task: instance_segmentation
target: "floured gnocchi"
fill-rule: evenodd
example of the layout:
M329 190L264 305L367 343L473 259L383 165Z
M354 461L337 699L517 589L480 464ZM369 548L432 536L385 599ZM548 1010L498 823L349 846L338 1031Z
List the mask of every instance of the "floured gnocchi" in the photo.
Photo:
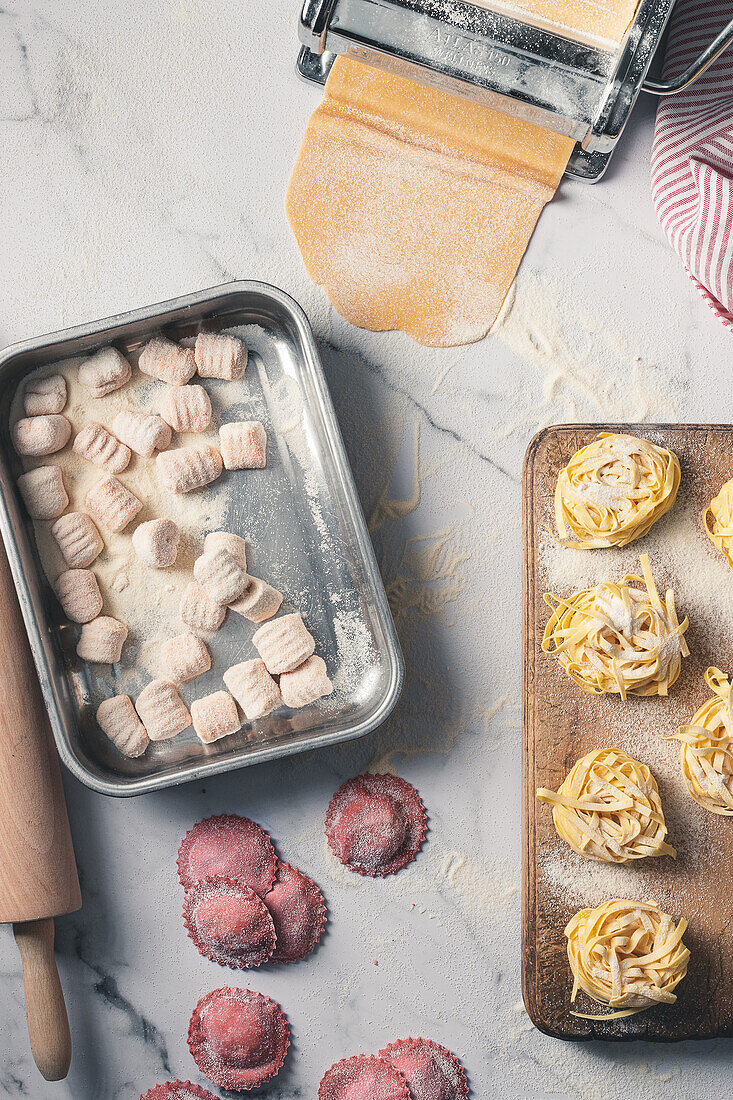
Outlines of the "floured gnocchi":
M125 569L104 570L111 556L149 571L153 599L156 571L170 570L178 582L182 569L191 573L186 587L174 588L182 629L156 644L154 677L135 694L118 693L98 705L97 724L115 750L132 759L144 754L151 742L164 742L192 728L202 743L207 745L237 733L242 727L241 709L248 724L283 706L294 708L310 705L334 690L324 660L315 654L316 642L297 610L276 618L285 597L275 586L249 572L247 540L232 531L208 531L200 549L197 544L203 532L180 523L189 506L174 499L206 491L220 476L252 477L267 464L267 430L259 420L239 420L216 425L211 432L212 401L205 387L191 381L194 375L227 383L244 377L248 348L238 337L202 331L192 349L158 334L139 352L138 370L153 381L122 394L134 374L130 361L117 347L103 347L80 363L73 374L35 372L22 384L11 429L14 446L25 462L17 485L28 515L37 524L44 523L56 549L43 562L66 619L77 625L76 655L82 661L101 666L137 662L135 624L123 622L114 599L129 584ZM186 703L179 690L210 671L216 660L210 648L230 609L244 621L258 626L251 639L261 657L232 666L222 674L225 688ZM153 409L148 411L151 389L161 384ZM43 464L43 457L63 451L67 457ZM64 564L51 575L49 565L57 559ZM198 443L189 436L209 431ZM192 541L199 554L192 561Z

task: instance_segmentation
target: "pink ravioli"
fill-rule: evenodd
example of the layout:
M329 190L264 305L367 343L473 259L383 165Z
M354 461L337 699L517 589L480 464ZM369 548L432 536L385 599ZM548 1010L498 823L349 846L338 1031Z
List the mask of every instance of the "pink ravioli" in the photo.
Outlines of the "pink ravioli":
M226 879L203 880L186 891L183 910L184 924L201 954L220 964L236 968L250 968L259 966L272 955L276 940L274 923L267 906L252 889Z
M247 989L223 987L209 993L198 1002L189 1022L188 1043L192 1055L202 1073L221 1088L244 1091L257 1087L278 1073L284 1061L289 1042L289 1028L284 1014L278 1004L262 994Z
M315 883L296 868L284 863L279 863L276 881L271 891L263 899L272 916L276 934L276 946L270 960L274 962L290 962L300 960L314 949L319 940L326 922L326 911L323 895Z
M338 1062L329 1069L321 1080L318 1093L318 1100L411 1100L404 1076L389 1062L379 1057L358 1055Z
M415 858L424 838L426 827L426 813L417 791L409 783L397 776L366 773L346 782L333 796L326 817L326 833L329 844L337 858L348 868L362 875L378 877L397 872Z
M235 815L221 815L198 822L185 836L178 853L178 869L181 883L185 890L205 879L225 878L250 887L261 897L270 890L275 880L278 861L269 837L261 827L249 819Z
M411 1100L467 1100L469 1091L465 1073L460 1062L450 1051L431 1040L409 1038L391 1044L379 1053L379 1057L389 1061L402 1073L408 1083Z
M140 1096L140 1100L218 1100L211 1092L190 1082L175 1081L158 1084Z

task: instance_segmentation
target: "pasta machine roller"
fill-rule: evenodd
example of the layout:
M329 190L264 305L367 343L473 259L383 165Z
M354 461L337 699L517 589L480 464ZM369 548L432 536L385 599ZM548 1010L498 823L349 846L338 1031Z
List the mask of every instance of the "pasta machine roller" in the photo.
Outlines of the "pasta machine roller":
M660 95L672 94L689 85L733 39L733 19L703 51L692 66L671 83L648 80L649 70L675 0L640 0L636 12L620 43L560 28L514 7L510 0L304 0L300 21L301 49L297 67L303 77L323 83L338 53L488 106L575 139L576 143L567 167L568 174L586 182L596 182L602 176L639 93L644 90Z

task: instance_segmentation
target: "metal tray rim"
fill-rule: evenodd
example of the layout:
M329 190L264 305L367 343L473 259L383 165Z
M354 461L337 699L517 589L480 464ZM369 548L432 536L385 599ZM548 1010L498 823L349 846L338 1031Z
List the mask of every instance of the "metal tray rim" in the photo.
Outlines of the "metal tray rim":
M285 745L273 744L247 754L245 758L226 758L185 765L159 779L154 776L118 783L92 775L73 754L62 716L51 671L45 657L39 624L33 610L28 584L18 549L16 527L19 518L13 517L6 494L0 490L0 534L4 543L59 756L69 771L81 782L98 793L119 797L131 796L178 785L211 775L363 737L387 719L400 697L405 677L404 660L376 559L310 324L301 306L289 294L272 285L260 280L236 280L127 312L16 342L0 350L0 379L11 360L29 352L39 352L77 339L104 335L113 341L115 329L160 318L164 313L202 305L211 300L247 292L259 293L281 307L294 323L315 384L328 445L333 451L358 543L375 600L376 612L384 633L390 674L388 686L378 709L367 717L319 741L318 735ZM18 512L13 501L12 511Z

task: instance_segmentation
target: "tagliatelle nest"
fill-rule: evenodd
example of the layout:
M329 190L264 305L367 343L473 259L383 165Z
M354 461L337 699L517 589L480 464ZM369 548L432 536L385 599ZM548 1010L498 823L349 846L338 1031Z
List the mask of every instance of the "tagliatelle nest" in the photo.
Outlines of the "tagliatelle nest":
M676 856L676 850L664 840L667 831L656 781L647 766L635 760L619 749L609 748L595 750L578 760L556 793L541 787L537 792L538 799L552 805L554 825L559 835L578 854L594 861L609 863L626 863L646 857L667 855Z
M703 523L707 534L715 546L725 557L729 565L733 568L733 479L729 479L722 487L717 495L702 512ZM712 516L712 528L710 521Z
M557 657L564 670L583 691L594 694L618 693L624 701L629 694L643 696L666 695L680 674L682 657L688 656L689 652L683 636L689 625L687 617L680 623L677 617L673 590L667 590L664 604L658 595L647 555L641 555L642 577L628 575L619 583L605 582L591 589L578 591L566 600L547 592L543 598L554 611L545 628L542 644L543 651Z
M733 685L719 669L711 667L706 670L705 681L715 694L694 715L691 724L682 726L677 734L667 739L681 741L681 767L692 798L709 812L723 816L733 816L733 718L731 712L733 697Z
M673 991L686 974L690 952L681 941L688 923L682 918L676 926L672 917L661 911L655 901L640 902L623 899L612 899L593 909L584 909L575 914L565 929L569 963L574 979L571 1001L575 1001L579 989L598 1002L617 1010L601 1017L578 1012L572 1014L587 1019L612 1019L632 1015L656 1004L671 1004L677 1000Z
M602 432L598 438L575 454L559 474L555 494L555 512L560 544L580 549L622 547L646 535L654 523L672 508L680 483L680 463L675 454L644 439Z

